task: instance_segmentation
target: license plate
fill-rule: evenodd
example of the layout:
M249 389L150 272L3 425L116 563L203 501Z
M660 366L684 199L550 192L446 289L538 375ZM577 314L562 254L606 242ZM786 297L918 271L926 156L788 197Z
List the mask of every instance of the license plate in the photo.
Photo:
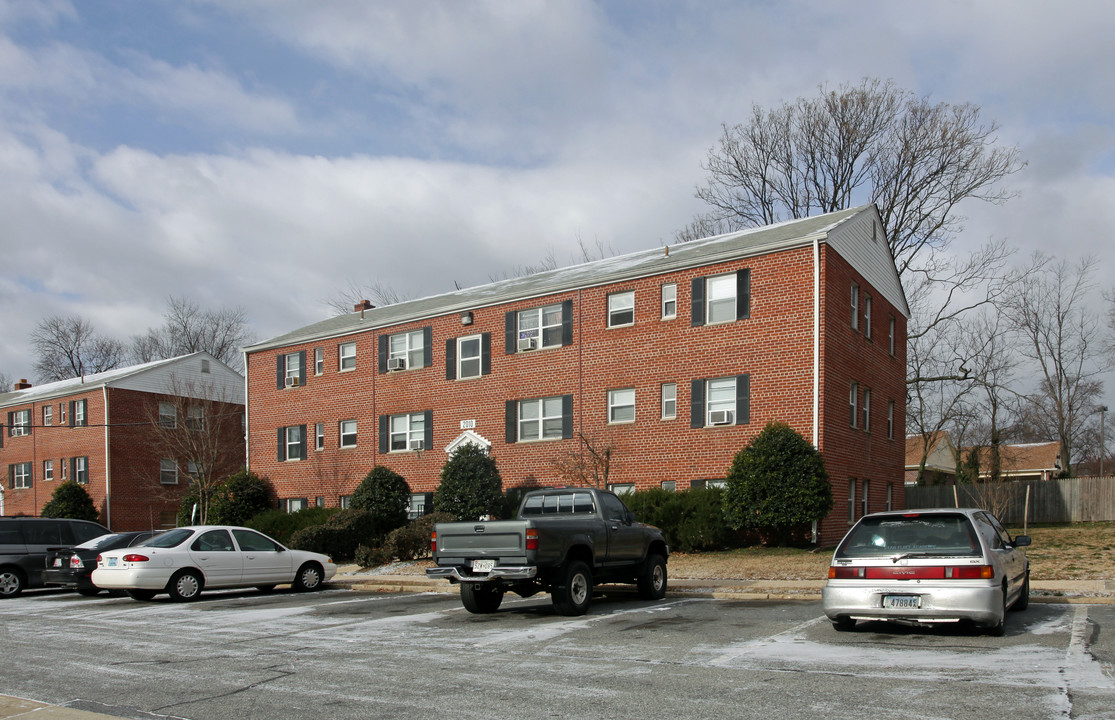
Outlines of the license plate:
M883 598L883 608L906 609L916 609L920 608L920 602L921 598L918 596L896 595L888 595Z
M109 567L113 567L117 565L117 558L111 557L107 559L107 564Z
M473 561L472 568L474 572L481 573L487 573L492 571L495 567L496 561L492 559L488 559L486 560L477 560Z

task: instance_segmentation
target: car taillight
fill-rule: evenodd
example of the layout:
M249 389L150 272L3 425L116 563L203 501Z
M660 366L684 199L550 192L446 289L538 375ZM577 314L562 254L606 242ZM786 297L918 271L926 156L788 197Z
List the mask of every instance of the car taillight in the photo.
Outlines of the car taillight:
M433 531L431 534L431 543L430 547L431 549L431 553L437 553L437 532Z
M994 567L984 565L982 566L886 566L862 567L830 566L828 576L831 579L914 580L937 579L990 579L994 577Z
M125 562L130 562L135 563L142 562L146 562L151 559L147 556L139 554L131 553L123 556L122 560Z
M539 543L538 530L532 528L526 530L526 534L525 549L529 551L539 549Z
M69 567L72 569L79 569L85 566L80 557L75 554L70 556L69 563Z

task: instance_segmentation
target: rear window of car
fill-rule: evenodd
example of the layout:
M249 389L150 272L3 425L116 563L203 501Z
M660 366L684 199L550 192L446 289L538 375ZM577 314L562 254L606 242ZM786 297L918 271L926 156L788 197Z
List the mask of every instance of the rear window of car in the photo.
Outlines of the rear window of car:
M595 509L591 493L583 492L570 492L531 496L527 498L521 511L521 516L531 516L555 514L595 514Z
M981 554L980 545L970 520L963 514L933 514L927 515L872 517L864 518L850 531L837 550L837 558L888 557L906 553L956 556Z
M179 545L189 538L193 536L194 530L184 528L171 530L156 536L144 543L143 546L165 548L175 547Z
M82 543L76 546L77 549L100 550L111 549L119 544L123 540L123 536L119 534L103 535Z

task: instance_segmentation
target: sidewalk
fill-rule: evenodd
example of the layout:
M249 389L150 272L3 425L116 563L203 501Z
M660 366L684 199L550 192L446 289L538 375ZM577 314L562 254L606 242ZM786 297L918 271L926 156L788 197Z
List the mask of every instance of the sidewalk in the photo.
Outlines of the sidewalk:
M102 720L109 717L101 714L19 698L4 695L0 695L0 719L9 719L13 718L41 720Z

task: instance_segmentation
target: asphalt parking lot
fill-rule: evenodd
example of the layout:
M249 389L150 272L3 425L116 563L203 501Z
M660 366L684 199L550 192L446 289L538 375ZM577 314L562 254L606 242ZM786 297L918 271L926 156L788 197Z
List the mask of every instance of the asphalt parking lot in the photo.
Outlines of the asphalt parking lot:
M126 718L170 717L197 720L300 718L423 718L457 715L488 718L701 718L724 717L803 718L1115 718L1115 605L1041 603L1009 616L1005 638L993 638L956 627L922 629L862 624L856 633L836 633L824 618L816 601L734 601L686 597L647 603L625 595L598 598L585 618L555 616L546 595L524 600L509 596L498 614L470 616L452 594L375 594L337 588L314 594L235 592L207 594L197 603L136 602L128 598L84 598L71 593L37 592L0 603L1 693Z

